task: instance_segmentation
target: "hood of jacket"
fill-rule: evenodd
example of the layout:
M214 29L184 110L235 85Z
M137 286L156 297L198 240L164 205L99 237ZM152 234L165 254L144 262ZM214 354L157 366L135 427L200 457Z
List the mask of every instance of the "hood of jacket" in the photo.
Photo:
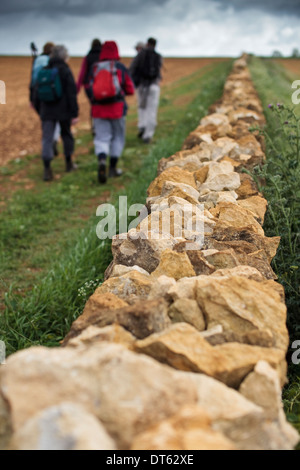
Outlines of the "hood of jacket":
M120 58L117 44L113 41L107 41L103 44L100 56L100 61L111 60L119 60Z

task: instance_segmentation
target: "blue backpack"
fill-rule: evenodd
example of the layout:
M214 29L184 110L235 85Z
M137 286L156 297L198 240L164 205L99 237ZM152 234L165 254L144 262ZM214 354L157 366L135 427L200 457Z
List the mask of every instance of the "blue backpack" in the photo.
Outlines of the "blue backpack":
M39 55L34 61L32 71L32 75L31 86L35 86L37 82L38 78L38 73L39 75L40 70L48 66L50 58L48 55Z
M38 74L37 83L37 87L38 97L40 101L48 103L55 102L61 99L63 94L61 80L59 74L58 68L49 68L47 67L40 70Z

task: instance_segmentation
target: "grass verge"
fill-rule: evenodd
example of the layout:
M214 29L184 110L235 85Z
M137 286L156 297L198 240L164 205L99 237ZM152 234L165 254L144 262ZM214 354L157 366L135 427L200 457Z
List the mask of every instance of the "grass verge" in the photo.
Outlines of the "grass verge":
M269 203L269 207L265 224L266 236L281 236L281 244L273 264L274 269L285 289L288 312L288 324L291 340L290 350L288 355L290 384L285 388L283 397L286 411L289 421L300 431L300 365L295 363L300 356L295 350L295 341L300 340L300 199L300 106L293 108L291 99L293 91L291 86L294 79L292 74L279 65L270 60L252 59L251 68L252 76L265 110L267 125L263 132L266 138L267 156L267 162L262 170L257 170L256 174L266 182L261 189Z

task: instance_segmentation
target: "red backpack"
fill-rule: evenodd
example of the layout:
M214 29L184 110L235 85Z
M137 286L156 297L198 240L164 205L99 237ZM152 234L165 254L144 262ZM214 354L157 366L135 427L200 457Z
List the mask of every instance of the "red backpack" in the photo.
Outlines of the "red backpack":
M123 100L123 94L117 73L117 69L116 65L114 61L106 61L95 64L93 72L93 79L91 85L92 96L94 103L101 104L108 104L117 102Z

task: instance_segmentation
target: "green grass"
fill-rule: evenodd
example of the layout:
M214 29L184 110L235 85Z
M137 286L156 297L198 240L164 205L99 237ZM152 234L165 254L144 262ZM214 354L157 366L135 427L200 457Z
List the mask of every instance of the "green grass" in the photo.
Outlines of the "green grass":
M267 162L263 170L257 170L256 175L263 178L264 184L261 188L269 204L265 226L266 236L281 236L281 244L273 264L274 269L285 289L288 309L288 326L291 338L291 344L295 340L300 340L300 209L300 106L293 107L291 99L293 91L291 87L294 77L282 67L270 60L253 59L251 63L251 70L253 79L264 107L267 123L264 133L266 138ZM294 365L290 359L294 350L289 351L289 373L290 383L284 391L284 400L286 412L289 420L300 431L300 365Z
M127 142L122 162L126 174L115 183L111 182L104 187L99 187L96 181L96 161L93 155L91 138L87 135L80 135L80 147L90 149L89 155L78 156L80 171L63 177L51 185L40 182L41 167L37 158L30 158L27 176L35 185L32 191L21 190L12 195L0 215L0 279L4 300L3 314L0 319L0 339L6 342L8 354L33 345L56 346L66 335L72 323L82 312L87 299L103 279L104 272L111 259L111 240L101 242L96 236L95 230L98 221L95 215L97 206L108 201L117 204L118 196L127 194L129 204L145 202L147 187L156 175L157 163L161 158L169 156L180 149L187 134L197 126L199 121L207 112L209 106L221 96L225 80L231 68L231 61L209 67L177 82L163 93L156 139L151 147L142 146L136 137L135 121L136 117L134 110L128 118ZM58 158L54 163L54 172L63 175L63 162ZM179 96L186 96L186 103L178 107L173 104ZM16 163L7 166L7 171L14 175Z

